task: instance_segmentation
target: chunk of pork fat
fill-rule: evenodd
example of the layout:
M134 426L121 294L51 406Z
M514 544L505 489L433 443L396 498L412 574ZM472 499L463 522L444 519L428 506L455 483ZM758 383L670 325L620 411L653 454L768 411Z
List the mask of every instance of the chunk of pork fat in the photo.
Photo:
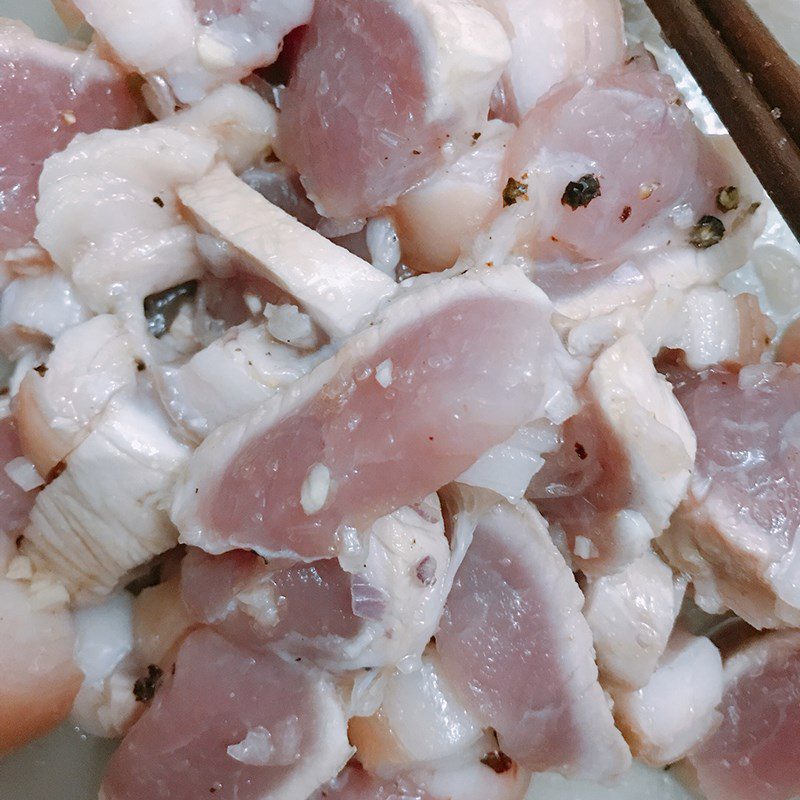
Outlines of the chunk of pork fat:
M465 146L488 114L489 99L510 54L507 36L495 17L471 1L459 0L329 0L316 4L313 17L304 33L282 105L279 127L279 156L297 169L310 196L324 216L346 219L368 217L395 201L397 196L433 172L442 162L448 141Z
M682 404L697 435L698 446L696 466L688 494L658 544L674 566L689 575L693 583L696 603L712 614L730 608L756 628L800 624L800 598L797 580L800 514L800 415L797 397L800 390L800 367L757 363L737 372L717 367L698 374L678 371L672 377L677 398Z
M213 234L232 246L242 258L246 268L263 276L298 299L324 330L335 336L347 335L357 328L379 303L395 290L395 282L370 264L300 223L234 175L226 165L220 165L199 182L178 190L180 199L204 232Z
M94 28L119 61L149 78L157 85L165 82L179 102L195 103L216 87L226 83L236 83L258 67L272 64L280 52L284 35L308 21L313 7L313 0L245 0L233 3L223 0L117 0L112 4L99 0L71 0Z
M195 231L180 217L175 192L177 185L194 182L211 169L218 159L231 160L242 169L269 149L275 122L275 111L253 91L243 86L226 86L211 95L199 105L161 121L124 131L103 131L77 138L62 152L48 159L42 172L36 237L58 266L68 274L91 309L98 314L140 304L145 297L199 276L203 268L195 240Z
M549 521L563 527L576 564L588 573L605 573L618 569L646 553L653 538L666 528L671 515L686 493L695 452L695 436L667 381L657 373L649 355L637 337L625 336L602 353L594 363L583 391L584 408L564 424L562 450L545 457L545 467L534 477L527 494Z

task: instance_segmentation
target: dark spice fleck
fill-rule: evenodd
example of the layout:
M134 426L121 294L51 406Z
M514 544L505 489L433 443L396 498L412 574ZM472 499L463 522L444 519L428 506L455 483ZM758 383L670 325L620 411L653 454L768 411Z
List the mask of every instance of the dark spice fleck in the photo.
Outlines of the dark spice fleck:
M481 132L475 132L472 134L472 138L473 142L477 142L478 140L481 136Z
M528 201L528 184L518 181L511 176L507 182L502 194L504 208L516 203L521 198Z
M48 369L46 365L42 363L33 368L39 375L43 377L47 373Z
M165 206L164 202L162 198L158 196L154 196L156 197L153 197L153 201L158 207L163 208Z
M144 311L150 333L158 339L168 331L183 305L193 299L197 290L197 280L192 280L158 293L150 295L144 299Z
M729 186L725 187L721 187L718 192L716 198L716 204L719 210L726 212L737 209L740 203L740 194L738 188L734 186Z
M125 590L134 596L138 596L144 589L158 585L161 581L161 563L155 563L148 569L130 581L125 586Z
M699 249L706 249L719 243L722 239L725 233L725 226L719 218L707 215L702 217L696 225L691 230L689 236L689 242Z
M626 222L630 218L632 211L631 206L627 205L623 208L619 218L622 223Z
M137 371L143 371L147 368L145 364L142 360L137 358L135 361Z
M421 151L417 149L412 150L412 152L413 155L420 155L421 153Z
M580 459L583 460L587 458L588 454L584 446L580 443L576 442L574 446L574 450Z
M67 466L66 461L62 459L51 469L46 478L46 483L50 483L53 481L63 473Z
M133 691L136 701L141 702L147 702L151 701L162 682L163 676L163 672L161 668L156 665L150 664L147 669L149 674L139 679L134 683Z
M513 766L513 762L511 758L502 751L496 750L487 753L480 759L482 764L486 765L498 774L502 774L510 770Z
M562 205L569 206L572 210L576 210L581 207L587 207L591 201L602 195L599 179L593 174L586 174L577 180L569 183L566 187L561 200Z

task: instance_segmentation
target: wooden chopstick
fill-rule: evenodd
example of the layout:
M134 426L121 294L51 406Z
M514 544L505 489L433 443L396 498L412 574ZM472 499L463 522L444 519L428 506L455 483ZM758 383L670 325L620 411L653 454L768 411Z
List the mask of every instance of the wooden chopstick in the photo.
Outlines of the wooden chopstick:
M744 71L751 76L756 87L768 103L780 112L780 121L795 141L800 145L800 66L783 48L772 33L745 0L700 0L700 6Z
M749 16L742 0L645 0L661 26L667 40L679 53L796 237L800 240L800 138L796 140L783 120L793 123L800 113L796 97L797 85L792 92L783 94L777 81L769 91L769 99L758 87L765 86L770 72L772 76L791 61L777 42L762 37L753 51L745 58L742 52L750 46L748 21L758 20L751 12ZM741 30L738 45L730 29L734 22L716 24L716 15L732 14L733 7L738 7Z

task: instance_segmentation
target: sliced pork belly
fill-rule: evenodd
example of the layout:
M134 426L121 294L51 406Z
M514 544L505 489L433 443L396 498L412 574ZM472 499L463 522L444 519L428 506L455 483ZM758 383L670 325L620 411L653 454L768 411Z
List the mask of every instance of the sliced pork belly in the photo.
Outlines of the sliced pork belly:
M90 52L85 53L38 39L21 23L0 19L0 122L3 159L0 177L0 252L24 245L32 238L36 221L34 211L42 162L52 154L63 149L78 132L88 133L104 128L126 128L140 121L140 112L121 71Z
M480 4L492 11L503 23L510 36L512 57L503 77L506 107L505 115L514 121L523 116L553 87L565 80L622 63L626 54L621 4L615 0L581 0L567 4L552 0L532 4L524 0L478 0Z
M592 631L601 676L605 682L631 689L638 689L647 683L666 647L681 605L686 586L686 580L674 576L672 571L654 552L648 552L618 573L587 580L584 590L586 601L584 614Z
M230 245L241 258L245 269L264 277L296 298L323 329L335 337L351 334L377 306L395 290L395 282L371 265L313 231L273 204L233 174L226 165L220 165L197 183L179 189L180 200L204 233L210 233Z
M572 261L597 261L635 251L641 246L665 245L672 240L687 242L690 229L705 215L718 214L716 198L720 188L732 182L726 165L706 143L681 100L672 79L654 69L644 55L623 66L611 68L587 80L584 76L553 92L524 119L510 146L505 172L521 186L514 197L506 197L506 214L515 218L517 245L530 249L533 254L561 253Z
M689 481L696 445L693 431L668 382L656 372L649 355L637 338L627 335L606 350L596 359L583 390L584 408L564 424L562 449L545 457L545 467L535 475L527 494L550 522L563 528L576 564L588 573L607 573L628 564L648 551L651 540L666 528L671 515L684 496Z
M180 648L173 675L167 675L146 712L128 734L110 761L100 794L103 800L191 800L212 795L223 800L305 800L314 790L337 774L352 752L347 740L346 721L337 691L329 679L307 667L283 660L269 653L256 654L232 644L209 629L201 629L189 635Z
M15 469L21 468L23 476L26 472L30 478L31 463L24 458L17 428L13 417L6 415L0 421L0 497L0 532L14 532L25 525L36 498L37 477L33 476L34 487L19 478L19 474ZM5 537L0 533L0 542L5 543Z
M82 602L91 602L108 594L130 570L173 546L178 536L164 509L177 473L188 457L189 448L175 439L167 420L154 401L145 396L126 392L113 396L91 432L66 458L63 471L38 494L25 534L23 550L37 568L52 571L65 583L73 599Z
M659 544L672 563L690 576L695 588L695 601L705 610L715 614L729 607L756 628L800 624L800 597L797 592L797 529L800 522L800 471L798 467L798 392L800 388L800 367L766 364L745 367L738 374L718 367L698 374L678 372L674 377L676 394L697 434L698 446L696 465L687 496Z
M0 578L0 661L4 676L0 692L0 755L49 731L66 718L83 677L73 661L74 632L70 615L62 605L51 604L43 594L24 582Z
M229 638L254 646L265 646L290 658L301 657L332 671L382 667L402 662L409 667L417 662L438 624L450 583L451 558L437 495L433 495L414 508L403 508L374 523L362 551L341 560L329 559L289 566L270 566L253 553L235 552L215 557L191 549L182 567L183 597L196 618L219 627Z
M138 305L145 297L198 277L202 267L193 229L183 221L177 207L175 187L196 180L212 168L217 158L231 156L244 168L244 162L261 156L270 144L275 111L253 91L243 87L225 87L206 99L203 104L166 120L125 131L104 131L76 138L65 151L48 159L42 174L36 236L60 268L69 275L86 302L97 314L116 310L123 305Z
M800 634L793 632L773 633L751 640L726 660L724 670L724 687L720 709L723 717L721 725L690 756L689 761L695 770L701 792L710 800L786 800L800 793L800 744L797 733L800 722Z
M797 624L797 598L795 589L796 475L796 446L794 437L796 370L775 365L753 366L738 374L719 368L678 379L677 393L699 430L698 475L689 497L664 540L665 551L695 579L701 607L719 612L730 606L757 628ZM720 414L714 419L700 422L701 404L712 402Z
M573 576L550 538L546 524L531 506L498 504L479 519L472 544L456 576L436 638L443 673L481 724L496 729L501 750L522 766L535 771L554 770L570 775L610 779L622 773L630 763L628 749L613 723L609 706L597 679L591 633L580 611L583 599Z
M42 476L46 478L89 433L93 422L103 411L112 397L121 390L134 384L137 368L132 344L121 323L113 316L101 314L69 330L60 338L45 365L30 370L23 379L13 404L16 422L24 452Z
M502 27L490 13L471 2L452 0L390 0L333 0L317 4L310 23L303 36L286 92L282 97L279 137L279 156L299 171L305 186L321 214L340 219L367 218L394 201L398 195L432 173L444 160L443 147L449 139L463 147L487 117L491 93L509 57L509 43Z
M719 651L708 638L691 636L678 632L673 637L657 668L645 686L634 691L613 691L615 720L625 735L635 757L651 765L660 766L675 762L684 756L713 731L720 724L721 716L716 709L722 697L723 673Z
M400 196L392 213L400 239L404 262L416 271L426 272L441 270L453 265L461 254L468 249L475 237L491 216L502 208L502 191L506 180L504 167L507 143L516 128L495 119L473 134L474 142L456 161L444 165L422 183Z
M238 548L253 549L267 557L280 554L314 560L342 552L347 527L364 530L383 514L418 501L456 477L490 447L506 440L521 424L544 415L558 368L559 345L550 326L548 305L540 292L512 267L470 272L425 284L394 301L370 327L350 338L337 354L251 414L219 428L199 447L175 496L172 515L185 542L216 553Z
M102 0L72 0L120 62L156 82L165 82L180 103L196 103L211 90L225 83L236 83L258 67L272 64L280 53L283 37L293 29L305 23L311 15L314 0L159 0L124 0L111 7Z

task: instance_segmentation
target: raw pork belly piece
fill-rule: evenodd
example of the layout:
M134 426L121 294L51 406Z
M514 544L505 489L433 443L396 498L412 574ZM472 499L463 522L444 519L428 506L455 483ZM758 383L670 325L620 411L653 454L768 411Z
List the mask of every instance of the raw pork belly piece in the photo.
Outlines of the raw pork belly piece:
M666 528L671 514L684 497L688 485L695 451L695 435L668 382L655 370L650 356L636 337L629 334L608 348L594 362L583 392L584 408L565 423L562 450L545 457L545 466L534 477L527 494L551 523L557 523L564 531L576 565L588 573L602 574L619 569L648 552L651 540Z
M566 775L610 779L622 774L630 764L630 754L620 733L615 729L608 703L597 678L591 632L580 611L584 600L571 572L551 540L545 522L531 506L499 504L479 519L471 546L455 578L436 639L444 676L451 682L466 705L484 725L496 729L501 749L525 768L535 771L557 771Z
M694 768L702 791L709 800L783 800L797 796L800 788L800 632L770 633L749 642L726 660L724 671L724 690L720 707L723 719L718 729L691 754L689 760Z
M517 269L496 267L425 283L391 303L381 317L348 340L337 354L249 415L217 429L198 449L176 494L172 514L183 541L216 554L238 548L255 550L266 557L282 555L310 560L338 555L349 537L347 529L365 530L380 516L420 500L458 476L491 446L505 441L521 424L544 415L563 352L553 332L547 300Z
M100 791L101 800L195 800L211 796L225 800L303 800L338 773L353 752L347 740L346 721L337 691L330 679L310 668L282 660L270 653L255 653L231 644L208 628L191 633L180 647L173 675L166 676L149 709L132 728L112 758Z
M213 557L192 548L182 564L182 587L184 599L196 618L218 627L229 639L258 648L267 647L287 658L302 657L332 672L368 668L380 668L402 662L410 666L417 662L438 625L452 576L451 558L438 498L435 494L413 508L402 508L373 523L362 556L342 559L349 571L334 558L290 565L269 564L251 552L236 551Z
M729 608L757 628L800 624L800 595L798 591L798 528L800 517L800 367L769 364L747 366L738 373L717 367L700 373L676 373L674 377L676 398L681 402L696 433L698 444L696 465L687 496L658 543L675 567L689 575L694 585L696 603L713 614Z
M560 255L573 262L594 262L635 252L640 248L688 240L689 230L704 215L717 213L716 196L720 187L730 184L729 168L698 131L671 78L655 70L643 56L624 66L613 67L587 80L584 76L558 88L534 108L522 122L509 147L506 174L526 187L503 214L516 218L516 247L530 250L533 257Z
M140 122L140 111L129 90L123 72L89 52L82 52L38 39L21 23L0 19L0 149L3 155L0 170L0 252L26 244L32 238L36 221L34 212L42 163L50 155L63 149L78 132L89 133L104 128L125 128Z
M157 85L166 84L180 103L196 103L211 90L225 83L236 83L258 67L273 63L281 51L284 35L309 20L314 0L116 0L112 5L103 0L71 0L122 63L149 78Z
M114 395L135 383L136 369L135 356L131 341L119 319L110 315L99 315L68 330L59 338L43 369L32 368L23 378L12 406L25 455L31 460L43 478L49 478L74 448L89 435L93 425Z
M487 118L491 93L509 57L509 44L502 27L490 13L470 2L455 0L330 0L318 3L303 37L286 93L282 96L278 155L297 169L310 196L322 214L339 219L364 218L393 203L397 196L430 174L443 162L443 146L449 141L466 144Z
M605 682L631 689L639 689L647 683L666 647L681 605L686 587L686 580L674 574L659 556L650 551L615 574L586 579L584 590L586 601L584 613L593 635L601 677Z
M253 91L243 86L226 86L213 93L202 102L165 120L122 131L104 131L76 137L65 150L48 159L42 173L36 237L58 266L72 279L82 297L96 314L139 306L145 297L198 277L204 266L196 245L196 232L181 216L175 192L179 185L194 182L211 169L219 158L229 161L242 170L269 150L275 122L275 111Z
M504 164L507 145L516 128L509 124L494 119L472 135L478 139L456 160L443 165L427 179L402 195L391 213L399 234L404 262L416 271L427 272L442 270L453 265L461 254L468 251L469 247L490 218L502 208L502 192L506 180Z
M540 0L535 4L525 0L477 0L480 4L492 11L505 26L511 41L511 60L502 78L503 97L506 107L503 117L515 121L529 111L556 85L572 77L592 73L622 62L626 55L621 4L616 0L577 0L566 4L558 0Z
M380 303L394 292L396 285L393 280L370 264L312 230L272 203L234 174L227 166L221 165L196 183L179 190L178 195L200 230L219 238L231 247L247 270L294 296L321 327L333 336L348 335L358 328Z
M153 399L143 391L127 390L112 397L86 437L67 456L63 470L36 497L22 547L37 568L54 572L67 587L73 600L94 603L112 591L129 571L172 547L176 543L177 533L164 509L179 471L189 457L189 448L175 437L166 417Z

